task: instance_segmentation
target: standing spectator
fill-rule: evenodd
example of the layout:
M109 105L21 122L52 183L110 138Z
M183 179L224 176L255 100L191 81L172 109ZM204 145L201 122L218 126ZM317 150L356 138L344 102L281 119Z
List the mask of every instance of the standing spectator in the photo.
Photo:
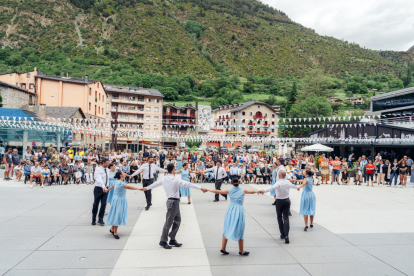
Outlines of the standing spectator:
M366 166L367 180L367 186L369 186L369 181L371 178L371 182L372 186L374 186L373 183L373 178L375 169L375 165L372 162L372 160L369 160L369 162Z
M348 158L349 168L352 168L352 163L355 159L354 155L356 154L352 153L351 153Z
M23 160L26 161L30 161L32 158L32 156L30 148L29 148L25 151L27 152L23 154Z
M69 157L72 164L74 157L74 151L72 145L69 150L67 152L69 155Z
M227 178L226 176L225 180L227 182L231 181L230 173L230 169L228 161L226 161L228 160L224 161L224 163L223 167L227 174Z
M9 177L10 171L11 173L13 169L12 152L12 148L9 148L7 153L4 154L3 161L5 165L4 180L13 180Z
M48 156L52 156L53 151L54 147L53 149L53 144L50 144L48 148L47 149L47 154Z
M145 158L145 159L149 157L148 149L145 149L143 154L143 158Z
M13 148L12 156L13 170L11 172L11 179L13 178L13 174L14 170L18 165L19 167L20 161L20 154L19 156L18 152L16 148L14 150Z
M331 185L336 181L339 186L339 179L340 171L341 161L339 161L339 157L335 157L335 161L332 162L333 170L333 177L331 183Z
M399 169L400 180L401 188L406 187L407 177L407 171L409 167L407 166L407 162L403 159L399 165L398 169Z
M390 182L390 186L392 186L393 179L395 179L395 185L394 183L395 187L397 185L398 177L398 163L397 159L394 159L394 163L391 166L391 171Z

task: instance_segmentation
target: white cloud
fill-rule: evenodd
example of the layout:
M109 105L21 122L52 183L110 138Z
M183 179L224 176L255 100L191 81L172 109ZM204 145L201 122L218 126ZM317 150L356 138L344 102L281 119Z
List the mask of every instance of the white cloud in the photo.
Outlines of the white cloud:
M414 1L410 0L318 0L263 0L261 1L287 14L293 21L297 22L306 27L314 29L318 34L330 36L356 43L369 49L405 51L414 45Z

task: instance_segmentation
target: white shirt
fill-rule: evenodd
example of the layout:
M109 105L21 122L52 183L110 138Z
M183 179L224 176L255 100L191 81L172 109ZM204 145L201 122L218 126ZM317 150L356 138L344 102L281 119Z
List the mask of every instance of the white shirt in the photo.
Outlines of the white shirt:
M122 152L121 154L124 159L126 160L128 156L128 153L126 152Z
M31 167L31 171L33 174L37 174L41 173L42 169L39 165L37 168L34 166Z
M175 177L174 175L170 174L167 175L160 180L152 184L147 187L148 190L155 188L162 185L166 193L168 199L169 198L177 198L177 200L180 196L179 190L179 186L183 187L187 187L195 189L201 190L201 187L190 182L185 181Z
M291 178L289 174L286 171L286 170L285 166L282 165L278 167L278 169L276 177L276 182L282 180L280 179L279 178L279 172L283 170L284 171L286 172L286 176L285 176L284 180L289 180Z
M298 187L289 181L285 179L278 179L275 184L271 186L264 190L266 193L271 191L275 189L276 199L284 199L289 198L289 195L290 189L298 189Z
M149 164L147 163L145 163L135 172L129 177L131 178L136 175L137 175L142 172L143 172L143 179L149 180L150 179L154 178L154 175L153 175L155 171L166 172L167 172L167 170L160 168L156 165L154 164L150 164L151 166L151 173L149 170ZM149 175L150 174L152 175Z
M214 168L206 169L205 172L209 172L209 171L213 172L213 174L216 179L216 180L220 180L228 176L227 175L227 174L223 167L220 166L219 168L216 166L212 167ZM217 168L218 170L218 177L217 174Z
M108 187L109 183L109 169L105 169L101 166L96 168L94 176L95 180L95 186L103 188ZM105 172L106 170L106 174Z

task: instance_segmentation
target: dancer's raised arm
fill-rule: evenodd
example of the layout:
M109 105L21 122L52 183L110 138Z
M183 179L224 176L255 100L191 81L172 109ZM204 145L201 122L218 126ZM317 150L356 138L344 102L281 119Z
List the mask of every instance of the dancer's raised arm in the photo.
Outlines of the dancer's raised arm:
M207 189L207 191L217 194L228 194L228 190L219 190L211 189Z
M244 194L257 194L260 192L257 190L244 190Z

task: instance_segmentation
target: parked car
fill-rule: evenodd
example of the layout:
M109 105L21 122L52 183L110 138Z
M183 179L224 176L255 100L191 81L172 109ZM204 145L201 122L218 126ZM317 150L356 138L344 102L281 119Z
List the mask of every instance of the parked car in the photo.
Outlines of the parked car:
M249 148L248 151L249 153L253 153L258 152L260 151L259 147L255 146L253 146Z
M228 148L226 147L220 147L219 149L219 153L222 154L228 153Z

